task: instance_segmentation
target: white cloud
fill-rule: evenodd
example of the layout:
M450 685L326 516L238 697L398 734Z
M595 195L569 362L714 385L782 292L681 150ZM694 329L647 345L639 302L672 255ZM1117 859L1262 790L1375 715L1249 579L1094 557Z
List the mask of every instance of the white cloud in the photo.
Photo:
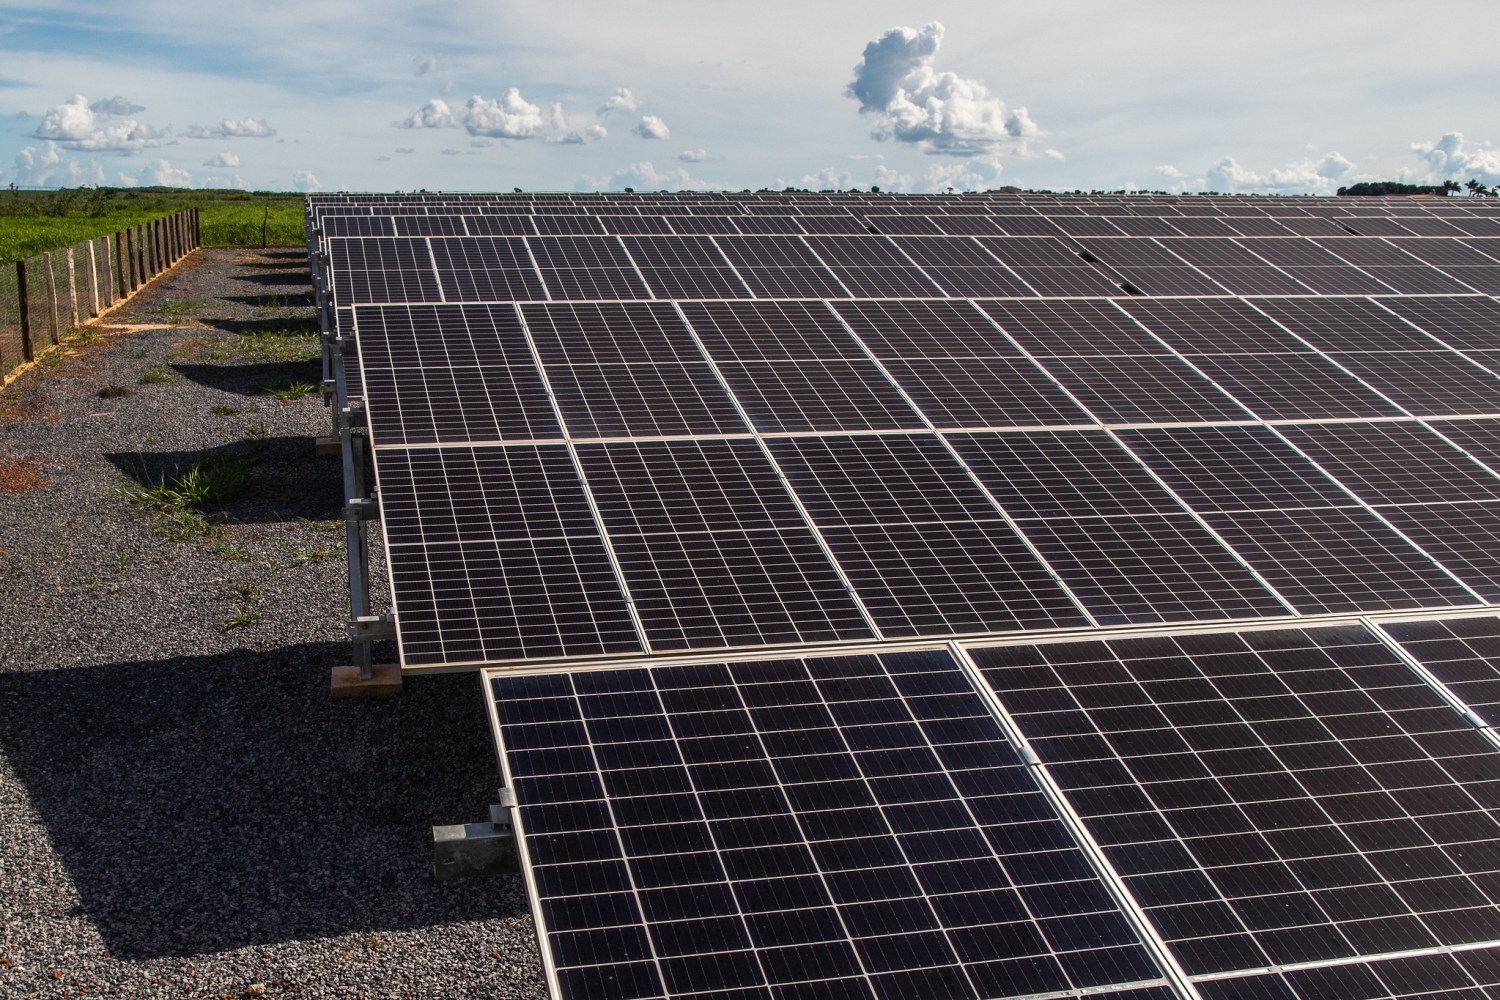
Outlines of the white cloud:
M500 98L491 100L475 95L468 100L462 123L471 135L521 139L537 137L548 129L550 121L539 106L525 100L517 88L512 87Z
M1330 151L1318 159L1293 162L1261 174L1241 164L1233 157L1226 156L1207 171L1202 183L1203 189L1227 193L1295 193L1330 194L1355 171L1355 164L1338 152ZM1159 168L1161 172L1175 180L1184 179L1181 172L1169 173Z
M393 158L388 155L382 155L375 158L375 162L385 162L389 161Z
M192 185L193 178L189 171L175 167L166 159L159 159L150 162L130 178L132 187L138 184L163 187L188 187Z
M933 21L919 30L895 26L866 45L862 61L854 68L855 77L844 93L860 102L860 113L874 116L873 137L880 141L895 139L928 153L964 156L994 155L1003 151L1025 152L1027 140L1043 134L1024 107L1010 109L980 81L962 78L951 72L937 72L932 65L944 33L943 25Z
M1449 132L1432 142L1411 144L1411 149L1428 164L1436 179L1453 179L1462 181L1474 178L1487 185L1500 183L1500 151L1489 148L1469 148L1461 132Z
M102 183L104 179L102 167L96 159L84 164L75 158L62 156L56 143L46 142L39 146L21 148L15 158L14 181L18 184L29 186L76 186Z
M202 139L245 138L265 138L274 136L278 133L264 119L247 118L241 119L224 119L218 125L205 127L197 125L190 126L184 133L187 137Z
M998 163L977 160L965 162L934 163L929 166L924 176L930 191L940 192L949 189L968 191L986 190L996 184L1003 169ZM985 168L989 168L990 174L985 174Z
M144 106L135 103L121 96L115 96L110 98L94 100L90 105L90 110L99 115L122 116L133 115L145 110Z
M592 141L597 141L606 138L608 134L607 128L601 124L594 123L587 126L583 129L583 133L586 138Z
M670 130L662 118L652 115L647 115L642 117L640 121L632 130L633 134L644 139L664 140L670 138Z
M302 170L293 173L293 185L296 190L303 192L314 192L321 189L321 185L318 179L311 171Z
M1157 166L1156 171L1160 174L1171 179L1185 179L1186 175L1178 168L1170 164L1165 164Z
M677 159L682 162L689 163L696 163L707 162L712 158L708 152L702 148L684 150L678 154Z
M639 109L640 103L628 88L620 87L608 98L602 104L596 112L601 116L607 115L615 111L633 111Z
M804 175L799 181L793 182L777 181L775 187L794 187L815 190L825 190L829 189L840 190L846 189L852 186L852 175L846 171L840 171L833 167L827 167L816 174Z
M231 151L225 151L208 160L204 161L203 166L221 168L233 168L243 166L238 155Z
M1066 162L1066 155L1059 150L1050 148L1044 151L1044 155L1049 158L1059 162Z
M442 156L457 156L462 154L462 150L455 148L444 148L439 151Z
M398 154L413 154L416 152L415 148L409 147L398 147L393 151Z
M877 164L874 176L874 185L878 186L883 190L887 191L906 192L911 190L912 184L912 177L884 164Z
M413 60L414 70L414 76L420 77L428 74L437 72L439 64L437 58L429 56L425 58L418 58Z
M474 139L467 144L472 148L480 149L493 147L494 143L490 140L484 139Z
M434 98L402 120L393 124L397 127L410 129L421 128L434 128L457 127L458 121L448 104L440 99Z
M76 94L67 101L49 110L43 117L32 135L36 138L51 141L71 150L128 154L163 144L167 134L131 119L101 124L87 98Z
M582 144L588 139L602 138L606 133L602 126L590 125L581 130L571 128L560 104L554 103L545 109L528 101L513 86L501 98L489 99L476 95L469 98L461 115L440 98L434 98L402 120L394 123L395 127L411 129L463 127L471 136L511 139L535 139L566 144Z
M686 169L678 168L659 172L650 161L643 161L610 175L599 177L583 177L575 186L575 190L584 191L611 190L618 191L628 187L637 190L712 190L721 187L693 177Z

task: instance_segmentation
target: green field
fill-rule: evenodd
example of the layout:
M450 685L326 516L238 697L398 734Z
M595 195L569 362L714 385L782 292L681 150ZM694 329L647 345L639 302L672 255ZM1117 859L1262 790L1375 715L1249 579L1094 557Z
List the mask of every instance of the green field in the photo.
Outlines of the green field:
M200 209L203 245L260 245L266 208L270 208L267 242L272 245L302 245L304 196L295 193L102 187L38 191L0 191L0 261L7 262L107 234L167 214L193 207Z

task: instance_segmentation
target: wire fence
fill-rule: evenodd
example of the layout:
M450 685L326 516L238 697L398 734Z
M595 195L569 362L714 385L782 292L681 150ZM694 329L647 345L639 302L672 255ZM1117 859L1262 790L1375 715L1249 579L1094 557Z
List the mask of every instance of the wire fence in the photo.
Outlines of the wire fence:
M198 209L188 209L107 235L0 266L0 378L58 344L64 336L125 299L201 244Z

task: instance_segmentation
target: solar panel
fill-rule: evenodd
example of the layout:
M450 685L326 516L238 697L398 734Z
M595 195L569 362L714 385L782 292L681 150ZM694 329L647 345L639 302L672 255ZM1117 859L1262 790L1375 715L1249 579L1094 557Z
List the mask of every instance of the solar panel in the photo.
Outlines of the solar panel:
M1500 931L1492 850L1471 847L1500 833L1489 813L1500 762L1494 747L1365 628L1350 626L973 650L982 672L1187 972L1193 976L1493 940Z
M485 668L550 988L559 998L1063 998L1482 996L1500 981L1497 739L1464 712L1494 712L1500 592L1500 312L1475 289L1500 261L1480 203L995 193L924 197L833 193L314 197L309 227L326 251L335 396L356 454L371 452L402 667L415 671Z
M1006 996L1068 991L1078 996L1132 984L1136 1000L1169 996L1162 972L961 670L945 652L828 658L803 658L491 679L506 772L518 798L517 825L533 875L545 954L561 998L722 994L869 998Z

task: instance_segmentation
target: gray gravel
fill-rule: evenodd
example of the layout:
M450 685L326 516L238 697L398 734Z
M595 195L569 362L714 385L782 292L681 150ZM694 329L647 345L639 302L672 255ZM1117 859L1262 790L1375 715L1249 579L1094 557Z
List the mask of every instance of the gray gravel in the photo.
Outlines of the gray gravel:
M327 428L328 415L316 393L284 404L259 387L318 381L304 253L273 251L202 250L107 319L118 325L0 391L0 997L187 996L295 995L305 997L544 997L532 924L519 878L439 884L430 875L430 826L485 817L498 777L476 679L462 675L408 679L401 697L385 702L331 702L328 670L346 659L347 576L337 518L341 500L338 462L314 457L311 438ZM209 530L175 542L166 523L117 494L119 484L168 478L205 453L226 454L248 474L245 494L208 514ZM47 484L18 493L17 463L41 473ZM100 398L107 386L125 387L130 395Z

